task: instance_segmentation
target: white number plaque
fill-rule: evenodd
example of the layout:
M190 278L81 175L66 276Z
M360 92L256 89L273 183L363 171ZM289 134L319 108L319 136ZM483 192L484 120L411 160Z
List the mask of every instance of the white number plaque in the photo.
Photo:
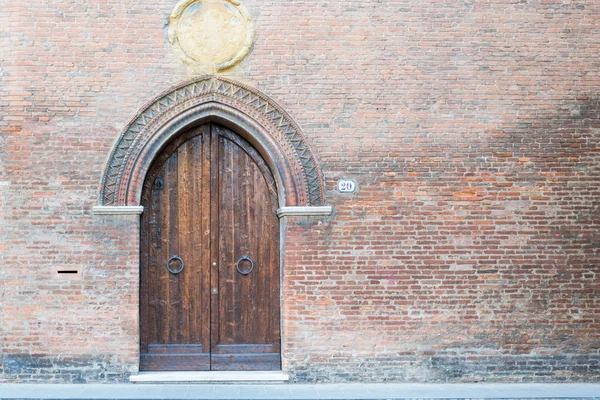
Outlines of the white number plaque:
M356 191L357 185L355 181L346 179L343 179L338 181L338 191L342 193L353 193Z

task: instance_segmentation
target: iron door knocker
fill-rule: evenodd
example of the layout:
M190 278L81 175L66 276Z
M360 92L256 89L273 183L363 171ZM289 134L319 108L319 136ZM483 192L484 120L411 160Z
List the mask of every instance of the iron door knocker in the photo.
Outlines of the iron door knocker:
M169 259L166 264L166 269L167 267L168 271L175 275L179 274L184 268L184 263L182 259L179 256L175 255L170 258ZM171 269L170 265L171 261L180 261L178 262L182 265L181 266L179 269L175 270Z
M247 256L243 256L237 261L236 265L236 269L240 274L244 275L248 275L253 270L255 265L253 260L249 257ZM245 270L240 270L240 268L239 266L241 261L249 261L251 265L249 269Z

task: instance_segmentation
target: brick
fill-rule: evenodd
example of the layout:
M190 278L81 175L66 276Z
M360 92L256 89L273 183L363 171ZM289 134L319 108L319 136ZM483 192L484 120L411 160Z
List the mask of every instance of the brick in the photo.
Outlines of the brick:
M275 2L244 0L258 27L255 44L246 60L221 75L260 89L278 102L298 122L321 165L326 185L326 202L336 208L332 218L288 218L282 302L284 367L295 381L536 382L597 381L600 377L600 283L600 70L598 66L600 5L593 2L470 2L414 0L410 2L346 0ZM4 27L0 40L3 64L0 76L0 308L0 381L104 382L123 381L138 368L138 224L134 217L121 218L92 216L104 165L118 134L147 101L190 76L166 43L164 26L175 2L163 1L52 1L6 4L0 14ZM51 279L53 269L67 264L82 268L82 279L69 281ZM336 180L343 177L357 180L356 194L337 194Z

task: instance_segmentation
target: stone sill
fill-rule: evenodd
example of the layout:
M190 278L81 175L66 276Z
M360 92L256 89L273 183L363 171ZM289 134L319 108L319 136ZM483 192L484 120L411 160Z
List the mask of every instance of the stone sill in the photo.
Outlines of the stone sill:
M284 383L289 380L289 375L279 371L172 371L166 371L164 372L141 372L137 375L130 376L130 382L135 383L204 383L227 382L242 382L246 383L253 382L261 382Z

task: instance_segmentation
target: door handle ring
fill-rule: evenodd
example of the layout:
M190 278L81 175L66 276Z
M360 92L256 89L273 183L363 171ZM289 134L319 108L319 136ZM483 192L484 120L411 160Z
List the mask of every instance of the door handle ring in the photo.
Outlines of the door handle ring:
M249 257L245 255L244 255L237 261L236 265L236 269L239 273L243 275L247 275L254 270L255 264L253 260ZM251 265L249 269L245 270L240 270L239 264L243 261L249 261Z
M167 267L168 271L175 275L179 274L184 268L184 261L179 256L175 255L170 258L169 259L166 264L166 269ZM182 266L178 269L171 269L170 265L169 265L171 261L175 261L173 260L179 261L181 265Z

